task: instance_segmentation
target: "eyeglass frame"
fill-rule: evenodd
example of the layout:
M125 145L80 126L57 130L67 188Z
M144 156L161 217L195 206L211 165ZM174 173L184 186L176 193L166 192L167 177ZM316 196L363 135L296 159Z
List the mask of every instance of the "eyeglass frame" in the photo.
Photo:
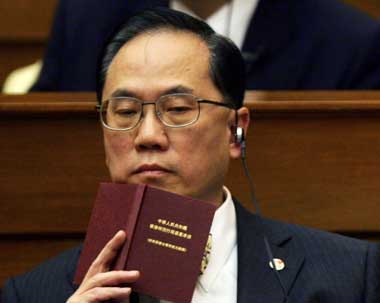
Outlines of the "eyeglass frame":
M171 94L161 95L156 101L144 101L134 97L126 96L122 96L112 97L108 99L103 100L101 104L96 105L96 109L99 113L101 122L104 127L110 130L117 131L128 131L132 130L137 127L140 123L143 117L143 109L144 105L155 105L155 111L156 115L161 122L166 126L172 128L180 128L188 126L196 123L199 119L201 108L199 104L203 103L206 104L211 104L228 108L236 111L237 110L235 105L230 103L211 100L199 98L191 94L185 93L175 93ZM182 95L189 96L193 97L198 104L198 113L195 119L192 121L182 125L170 125L163 121L161 117L160 113L157 109L157 102L162 98L170 96L175 96L177 95ZM114 128L109 126L104 122L102 114L102 108L104 103L114 100L121 99L126 98L138 101L141 105L141 109L140 116L138 120L135 125L129 128Z

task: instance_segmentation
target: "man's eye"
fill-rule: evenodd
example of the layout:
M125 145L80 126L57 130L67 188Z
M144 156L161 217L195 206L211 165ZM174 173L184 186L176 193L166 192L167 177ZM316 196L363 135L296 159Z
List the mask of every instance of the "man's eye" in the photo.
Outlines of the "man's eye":
M191 107L181 106L177 106L175 107L171 107L167 108L166 112L177 113L184 113L192 110L192 108Z
M116 115L121 116L130 117L135 115L139 113L135 110L127 109L119 109L121 110L116 110L115 113Z

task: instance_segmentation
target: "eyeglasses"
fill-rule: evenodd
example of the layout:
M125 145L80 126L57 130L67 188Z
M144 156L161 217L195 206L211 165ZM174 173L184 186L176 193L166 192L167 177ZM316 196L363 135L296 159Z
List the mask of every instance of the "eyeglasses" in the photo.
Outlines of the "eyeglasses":
M114 97L104 101L99 107L101 121L104 127L113 130L127 131L132 129L138 125L143 116L143 106L148 105L154 105L156 114L157 116L163 124L169 127L178 128L187 126L195 123L198 119L200 115L200 103L211 104L228 108L235 109L234 105L231 104L197 98L190 94L170 94L161 96L156 102L144 102L136 98L130 97Z

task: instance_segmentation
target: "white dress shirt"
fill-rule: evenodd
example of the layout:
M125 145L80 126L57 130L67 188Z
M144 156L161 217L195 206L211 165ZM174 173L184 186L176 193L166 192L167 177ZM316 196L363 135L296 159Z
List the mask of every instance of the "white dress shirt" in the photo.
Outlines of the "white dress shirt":
M222 6L205 20L204 21L212 27L216 32L229 38L240 48L241 50L244 42L245 35L258 4L259 0L232 0ZM184 12L195 17L200 18L189 8L179 0L172 0L170 3L170 8Z
M191 303L236 303L237 299L237 239L236 218L235 209L230 192L225 186L224 188L226 198L223 204L219 207L215 213L210 232L212 235L212 246L208 265L203 274L199 276L193 295ZM167 301L161 300L160 303L167 303Z

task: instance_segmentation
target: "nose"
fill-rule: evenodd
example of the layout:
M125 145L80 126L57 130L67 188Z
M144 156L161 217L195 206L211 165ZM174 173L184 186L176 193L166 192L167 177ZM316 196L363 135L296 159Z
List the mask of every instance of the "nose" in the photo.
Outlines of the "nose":
M165 127L159 119L156 114L154 104L150 104L154 106L144 106L143 112L143 116L139 126L137 128L137 133L135 139L135 148L141 151L148 150L152 150L163 151L167 149L169 143L167 135L165 129Z

